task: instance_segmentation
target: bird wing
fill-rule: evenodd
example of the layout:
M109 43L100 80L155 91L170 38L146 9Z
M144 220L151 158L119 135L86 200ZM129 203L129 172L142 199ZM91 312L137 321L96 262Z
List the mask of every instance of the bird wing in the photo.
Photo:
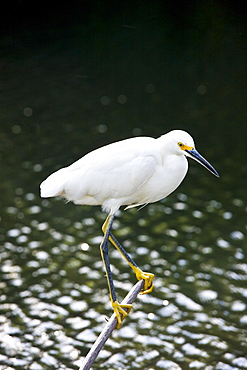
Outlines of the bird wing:
M155 169L155 159L151 156L144 156L132 157L128 155L123 158L117 158L105 159L91 165L80 168L74 168L67 174L67 178L64 189L66 193L71 195L73 200L81 199L85 196L91 196L98 199L100 205L107 199L112 198L123 198L132 194L140 188L152 175Z
M116 145L112 144L90 153L67 168L66 182L64 188L65 195L68 199L73 201L82 200L83 204L83 197L90 196L96 198L98 204L102 204L106 200L111 198L118 199L127 197L134 193L151 177L155 170L158 161L157 154L152 146L149 148L144 145L140 146L136 141L129 141L126 146L126 139L124 145Z
M109 166L105 161L103 166L98 167L97 173L96 177L100 184L100 186L97 186L99 193L104 191L104 189L108 190L107 197L111 197L115 198L128 196L132 194L138 190L152 175L155 169L156 162L154 156L138 156L133 157L130 155L124 156L126 157L116 160L116 163L109 163Z

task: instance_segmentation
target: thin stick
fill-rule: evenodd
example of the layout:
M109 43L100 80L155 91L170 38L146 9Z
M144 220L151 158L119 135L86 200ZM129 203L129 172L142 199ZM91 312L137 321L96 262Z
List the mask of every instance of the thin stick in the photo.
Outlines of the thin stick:
M117 320L115 314L113 314L101 333L93 345L91 349L83 361L83 362L79 370L89 370L91 366L97 357L99 353L117 325ZM122 302L122 304L132 304L135 300L143 288L144 284L144 280L140 280L135 284L127 295Z

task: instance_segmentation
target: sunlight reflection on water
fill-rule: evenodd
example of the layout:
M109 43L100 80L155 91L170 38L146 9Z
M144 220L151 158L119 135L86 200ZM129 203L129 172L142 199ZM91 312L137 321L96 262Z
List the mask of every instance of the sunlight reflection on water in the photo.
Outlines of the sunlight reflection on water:
M110 341L98 358L102 366L119 369L127 367L127 362L138 368L143 363L155 363L154 370L166 366L181 370L186 362L193 368L204 369L208 359L217 358L216 368L247 368L247 363L240 350L247 345L242 326L246 324L246 288L242 285L247 279L247 266L245 262L245 252L242 243L245 239L241 224L232 228L227 227L229 220L235 220L235 209L225 212L223 203L210 201L201 206L186 203L189 199L185 194L177 193L178 202L169 200L147 207L139 212L132 211L127 213L120 212L113 229L119 238L125 240L124 244L141 266L149 271L151 265L156 277L155 291L150 295L141 297L135 302L133 311L123 327L115 334L114 339L121 347L121 352L112 356ZM100 228L103 219L100 213L94 214L93 210L80 222L77 212L66 215L66 205L62 204L58 206L70 220L59 218L50 221L47 212L58 202L48 202L41 205L33 193L24 194L23 200L15 206L4 207L7 216L16 219L6 231L1 256L2 295L0 304L1 340L0 362L16 368L23 368L29 364L34 370L48 366L54 369L59 362L61 369L76 369L80 364L80 359L96 338L104 323L104 314L111 315L106 282L103 275L98 246L101 241ZM112 251L113 272L120 277L121 282L116 279L116 288L123 297L131 287L132 276L120 258L117 251ZM216 221L212 233L207 223L206 232L198 225L209 213ZM134 236L131 225L136 225ZM25 217L17 217L20 211ZM138 246L133 251L132 244Z

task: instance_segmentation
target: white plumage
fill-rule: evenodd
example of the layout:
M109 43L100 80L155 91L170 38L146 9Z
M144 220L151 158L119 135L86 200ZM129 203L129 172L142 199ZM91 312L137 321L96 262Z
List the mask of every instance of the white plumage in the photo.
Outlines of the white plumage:
M194 142L191 136L186 132L179 130L175 130L156 139L148 137L137 137L113 143L95 150L91 152L69 166L61 169L49 176L41 185L41 197L51 197L59 195L76 204L101 205L103 209L112 214L116 212L121 205L140 205L155 202L165 197L177 188L185 176L188 168L188 164L186 156L192 156L185 148L194 149ZM185 147L180 147L177 143L182 143Z

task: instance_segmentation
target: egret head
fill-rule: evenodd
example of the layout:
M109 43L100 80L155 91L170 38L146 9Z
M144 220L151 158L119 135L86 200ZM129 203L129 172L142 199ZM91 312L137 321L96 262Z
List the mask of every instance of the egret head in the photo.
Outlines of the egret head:
M195 160L202 165L217 177L220 177L218 173L210 163L195 149L195 145L193 139L187 132L180 130L174 130L166 134L171 137L170 138L173 143L173 146L176 145L176 150L174 146L174 148L177 154L182 155L184 155L191 158Z
M195 146L193 138L186 132L182 130L173 130L162 136L165 140L167 144L165 145L169 146L169 149L179 155L179 154L183 154L184 156L184 150L194 148Z

